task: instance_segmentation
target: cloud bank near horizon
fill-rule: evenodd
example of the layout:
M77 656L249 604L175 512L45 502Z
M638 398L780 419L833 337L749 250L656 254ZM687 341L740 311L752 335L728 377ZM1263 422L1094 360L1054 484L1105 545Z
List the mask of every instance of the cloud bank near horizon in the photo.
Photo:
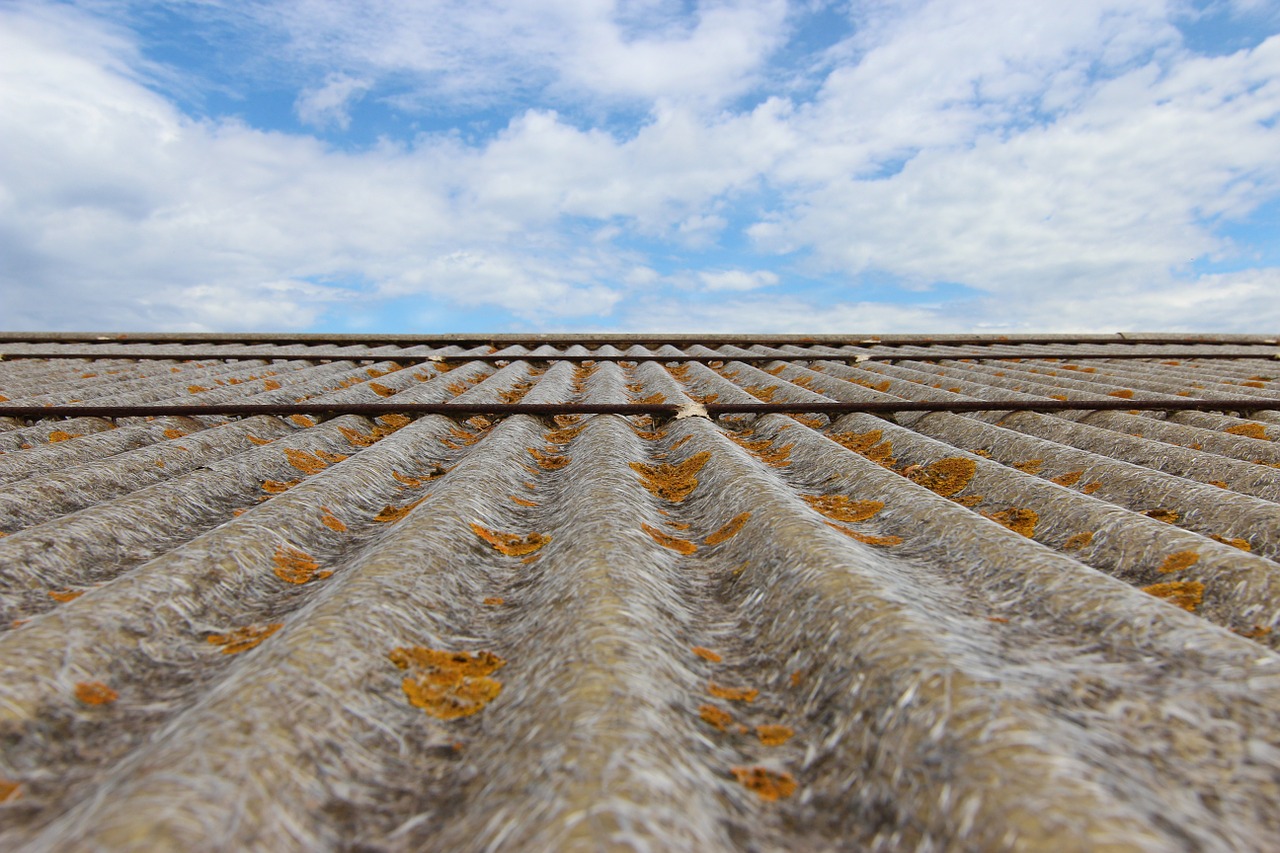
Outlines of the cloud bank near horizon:
M1088 0L1070 4L872 0L865 2L697 2L576 0L553 4L389 0L171 4L92 0L80 3L18 2L0 8L0 290L8 329L419 331L634 330L777 332L1133 329L1275 331L1280 319L1280 18L1268 3Z

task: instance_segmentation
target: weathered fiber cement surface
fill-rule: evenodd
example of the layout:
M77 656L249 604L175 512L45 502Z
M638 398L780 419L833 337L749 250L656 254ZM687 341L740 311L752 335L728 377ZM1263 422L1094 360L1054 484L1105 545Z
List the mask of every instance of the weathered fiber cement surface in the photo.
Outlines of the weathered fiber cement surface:
M1262 850L1280 833L1280 412L1007 412L705 418L357 416L0 419L0 850L1019 850ZM1148 359L1033 360L1038 352L1110 353L1109 343L987 341L985 362L947 359L968 344L898 344L893 362L861 361L839 341L588 346L557 340L523 346L227 340L110 344L117 358L0 360L0 399L22 405L230 402L665 402L1096 399L1251 399L1280 397L1276 349L1235 340L1205 341L1238 358L1169 358L1177 344L1125 344ZM567 363L555 355L671 355L671 361ZM216 347L264 359L184 361L182 349ZM136 362L118 356L130 346L174 356ZM680 355L724 356L713 364L680 363ZM302 350L334 362L289 360Z

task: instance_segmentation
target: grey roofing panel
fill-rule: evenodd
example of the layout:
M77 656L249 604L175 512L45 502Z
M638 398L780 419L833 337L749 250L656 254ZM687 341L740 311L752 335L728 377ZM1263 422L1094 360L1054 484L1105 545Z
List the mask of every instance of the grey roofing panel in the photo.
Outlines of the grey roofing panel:
M538 405L580 401L601 405L986 400L1010 404L998 411L694 416L230 416L7 419L0 444L0 845L7 849L748 849L1262 850L1280 833L1280 466L1274 412L1230 413L1231 400L1274 400L1280 368L1252 358L1168 359L1169 335L1140 344L1066 338L976 341L1017 361L948 361L971 348L902 337L900 362L861 361L860 338L471 337L387 340L181 336L136 347L173 349L174 360L0 359L0 406L115 402ZM1118 390L1156 400L1222 400L1222 412L1016 412L1019 400L1101 399ZM1074 345L1095 355L1128 346L1130 358L1027 361ZM1264 338L1195 338L1196 345L1252 354ZM183 350L246 355L245 341L268 360L181 361ZM671 361L557 361L557 356L661 356ZM9 350L60 336L2 336ZM334 361L276 360L305 351Z

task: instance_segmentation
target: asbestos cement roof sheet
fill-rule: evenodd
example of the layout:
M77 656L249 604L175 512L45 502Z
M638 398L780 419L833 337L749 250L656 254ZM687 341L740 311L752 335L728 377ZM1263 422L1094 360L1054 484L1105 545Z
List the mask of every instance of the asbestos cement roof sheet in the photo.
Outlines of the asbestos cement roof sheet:
M1280 352L1274 338L1241 336L626 337L506 336L399 337L11 335L0 335L0 848L37 851L122 850L1234 850L1271 848L1280 834Z

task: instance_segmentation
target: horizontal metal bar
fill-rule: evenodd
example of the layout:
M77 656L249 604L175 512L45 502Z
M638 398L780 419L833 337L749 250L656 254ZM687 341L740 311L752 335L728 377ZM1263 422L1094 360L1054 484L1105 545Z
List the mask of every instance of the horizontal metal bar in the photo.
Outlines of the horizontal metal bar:
M49 406L0 405L0 417L35 419L51 417L138 417L222 415L327 415L356 414L372 416L389 414L500 415L608 414L673 416L683 411L678 404L490 403L383 403L212 404L208 405L141 405L119 406L75 405ZM707 415L783 413L839 414L852 413L1016 411L1042 412L1088 410L1181 411L1239 411L1280 410L1280 399L1237 400L1227 399L1126 400L1108 397L1104 399L1024 401L898 401L850 402L706 403Z
M1210 350L1186 352L1146 353L1124 352L1057 352L1029 354L966 352L931 355L926 353L884 353L737 355L730 354L697 356L689 355L506 354L458 355L432 355L381 353L330 354L312 353L234 353L199 351L184 353L162 353L139 351L68 350L45 353L35 352L0 352L0 361L59 359L105 360L238 361L244 360L321 362L358 361L391 361L418 364L430 362L456 364L471 362L493 363L562 361L569 362L625 362L709 363L737 361L747 363L830 361L839 362L875 361L880 362L911 361L997 361L1090 360L1104 359L1125 360L1163 360L1280 359L1280 350L1262 350L1256 353L1223 352Z
M983 335L946 334L932 335L827 334L805 335L665 334L527 334L513 333L483 334L401 335L228 333L0 332L0 342L26 342L209 343L213 342L273 344L344 345L518 344L595 345L669 344L678 345L706 344L829 345L854 345L872 343L891 345L971 344L978 345L1080 343L1166 344L1278 344L1280 335L1215 335L1154 333Z

